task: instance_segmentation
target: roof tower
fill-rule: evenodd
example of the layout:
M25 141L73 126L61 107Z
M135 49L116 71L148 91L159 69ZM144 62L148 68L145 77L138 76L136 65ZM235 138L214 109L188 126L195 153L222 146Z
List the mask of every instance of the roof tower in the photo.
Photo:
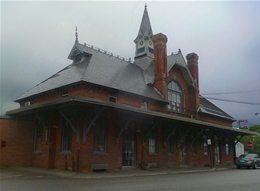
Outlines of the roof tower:
M154 56L154 49L152 39L153 34L149 18L146 4L145 7L141 23L139 31L137 36L135 40L134 41L136 45L135 57L136 59L141 57L146 56L153 58Z

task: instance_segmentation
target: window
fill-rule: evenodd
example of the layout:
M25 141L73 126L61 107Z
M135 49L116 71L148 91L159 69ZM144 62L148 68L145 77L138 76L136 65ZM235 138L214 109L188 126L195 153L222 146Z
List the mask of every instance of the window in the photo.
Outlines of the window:
M34 152L41 152L42 148L42 126L38 121L35 126L34 141Z
M69 152L71 151L72 139L72 130L70 126L64 121L63 120L62 133L62 152Z
M62 89L62 97L68 97L68 89L64 89L63 91Z
M107 127L107 120L104 118L101 119L96 121L96 123L94 127L94 152L97 153L106 153L106 146L107 134L107 130L106 125Z
M168 108L172 111L180 113L182 112L182 90L178 83L176 81L172 81L168 84L167 88L168 86L168 100L170 104L169 104Z
M115 102L116 104L117 100L117 96L116 92L110 92L109 99L110 102Z
M198 140L196 139L193 143L193 155L198 155Z
M141 103L141 108L143 109L147 109L147 101L146 103L145 101Z
M152 154L158 154L158 131L156 127L152 132L149 139L149 153Z
M202 137L204 138L204 155L209 155L209 145L207 144L207 140L206 136Z
M174 140L173 135L171 135L168 141L168 155L173 155L174 153Z
M225 147L226 155L228 155L229 157L230 153L230 145L229 140L227 137L225 140Z

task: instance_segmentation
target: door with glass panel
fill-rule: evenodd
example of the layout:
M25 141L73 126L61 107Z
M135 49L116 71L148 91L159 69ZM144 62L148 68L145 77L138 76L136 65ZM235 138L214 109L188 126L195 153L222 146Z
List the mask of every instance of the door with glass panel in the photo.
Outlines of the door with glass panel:
M129 124L126 130L124 130L123 135L123 143L122 160L122 166L125 167L130 167L135 166L135 128L133 124Z

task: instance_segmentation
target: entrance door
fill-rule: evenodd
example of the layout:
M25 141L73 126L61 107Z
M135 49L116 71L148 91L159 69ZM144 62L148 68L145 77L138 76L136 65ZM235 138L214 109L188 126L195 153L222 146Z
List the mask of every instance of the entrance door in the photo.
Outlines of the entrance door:
M179 158L180 166L186 166L187 164L187 151L186 144L182 144L184 145L180 146L179 151Z
M221 164L221 160L220 145L220 141L218 137L216 135L214 138L215 143L214 144L214 164L217 165Z
M220 164L220 151L219 146L216 146L215 149L215 158L214 156L215 160L215 164L217 165Z
M122 161L122 166L128 167L133 166L135 166L135 140L134 127L129 125L130 127L127 128L123 133L123 144Z
M186 137L187 136L183 137L184 134L183 131L179 131L179 136L177 136L183 139L179 142L179 160L180 166L187 166L187 144Z

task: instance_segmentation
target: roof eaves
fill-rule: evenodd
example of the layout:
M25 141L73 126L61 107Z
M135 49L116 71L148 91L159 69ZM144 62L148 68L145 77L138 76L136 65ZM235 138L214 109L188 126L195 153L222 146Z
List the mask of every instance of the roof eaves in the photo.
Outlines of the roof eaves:
M147 110L131 106L116 103L90 98L72 96L72 97L61 98L54 100L48 101L41 103L12 110L7 112L6 115L10 115L27 114L35 112L37 110L46 110L50 109L55 108L62 104L74 104L79 103L80 105L85 104L95 105L99 106L110 107L116 109L124 110L134 112L145 115L149 115L155 117L180 121L180 122L212 128L215 128L226 131L231 131L236 133L240 135L257 135L257 133L255 132L244 131L239 129L233 129L233 128L208 122L188 118L179 116L172 115L165 113L155 111Z

